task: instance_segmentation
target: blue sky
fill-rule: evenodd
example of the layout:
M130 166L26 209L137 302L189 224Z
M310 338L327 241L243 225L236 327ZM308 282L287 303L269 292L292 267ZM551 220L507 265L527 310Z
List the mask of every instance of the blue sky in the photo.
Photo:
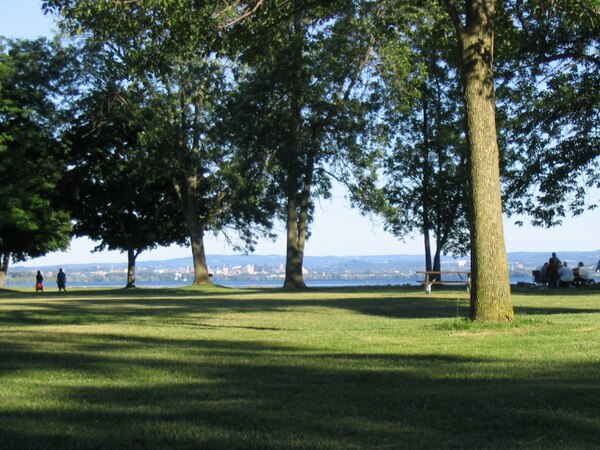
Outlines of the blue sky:
M357 210L352 209L346 199L343 187L336 186L331 200L320 201L317 205L312 235L306 246L306 254L310 256L345 255L423 254L422 238L418 236L403 242L383 230L381 223L361 216ZM519 227L511 224L517 219L505 219L506 248L509 252L520 251L560 252L565 251L587 251L600 249L600 235L598 226L600 211L586 213L579 217L565 220L563 226L547 230L529 226ZM0 0L0 35L12 38L32 38L49 35L55 26L51 17L42 15L41 8L42 0ZM72 264L90 262L118 262L126 259L126 255L116 252L89 253L96 244L82 237L73 241L68 252L57 252L29 261L23 265ZM188 248L169 247L143 253L138 261L191 256ZM278 239L274 242L266 240L260 242L256 249L256 254L285 254L284 228L280 226ZM223 239L206 237L207 254L230 254L234 252L225 244ZM590 202L598 202L598 191L590 195Z

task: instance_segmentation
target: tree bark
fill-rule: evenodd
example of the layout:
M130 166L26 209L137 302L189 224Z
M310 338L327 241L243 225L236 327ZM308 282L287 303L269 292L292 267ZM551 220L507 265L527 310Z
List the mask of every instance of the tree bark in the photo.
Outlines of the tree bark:
M297 203L294 197L290 196L287 207L287 235L286 258L286 274L283 288L290 289L306 288L302 270L303 266L304 244L305 239L300 231L299 222L300 217L298 211Z
M193 199L189 199L192 195L188 194L184 213L189 235L193 259L194 277L193 285L198 285L213 284L210 278L206 259L205 248L203 239L204 235L204 231L199 219L197 208Z
M438 243L436 246L436 249L433 261L433 271L441 271L441 250L443 246ZM441 280L441 276L437 279Z
M431 240L430 235L431 231L430 212L429 205L431 200L429 192L431 168L430 166L429 151L430 140L429 131L428 100L428 95L427 86L423 84L422 91L422 111L423 115L422 124L423 141L422 154L423 162L422 197L421 201L422 205L422 212L423 230L425 253L425 271L432 271L431 244Z
M493 67L493 52L495 0L468 0L464 2L466 8L464 25L453 0L445 1L458 34L462 52L462 69L468 133L470 165L471 209L472 280L470 308L472 321L495 322L509 321L514 319L503 227L499 159L495 110Z
M193 260L194 276L193 285L201 285L212 284L208 269L203 239L204 235L204 229L199 217L199 212L195 201L196 197L197 176L188 175L182 183L175 183L175 187L182 209L187 228L191 246Z
M181 178L174 181L175 190L181 206L189 236L193 260L194 278L192 285L203 285L212 284L207 265L204 241L204 229L198 204L200 177L201 170L198 165L201 159L200 150L200 134L202 115L202 95L200 91L192 104L194 112L191 127L186 121L185 109L187 104L183 94L180 98L180 105L181 123L179 132L178 143L179 150L178 155L181 172ZM191 148L187 148L186 132L191 130L192 144Z
M287 233L286 252L286 276L284 282L284 288L293 289L306 288L302 270L307 228L308 210L308 205L310 197L310 175L307 171L313 171L308 162L303 169L301 165L302 139L302 118L301 114L302 98L302 64L303 34L300 8L294 13L295 57L293 72L293 82L291 96L291 125L292 139L291 158L289 158L287 192L287 220L286 229ZM298 189L302 184L302 192L298 195ZM304 182L301 181L304 174Z
M6 252L8 253L1 253L0 256L0 287L1 289L4 285L8 272L9 265L10 261L10 252Z
M194 274L194 278L193 285L203 285L212 284L206 260L205 248L203 239L204 235L204 231L201 225L197 220L193 224L187 223L190 230L190 236L193 260Z
M129 248L127 253L128 259L127 280L126 289L131 288L135 288L135 266L136 262L137 254L133 248Z

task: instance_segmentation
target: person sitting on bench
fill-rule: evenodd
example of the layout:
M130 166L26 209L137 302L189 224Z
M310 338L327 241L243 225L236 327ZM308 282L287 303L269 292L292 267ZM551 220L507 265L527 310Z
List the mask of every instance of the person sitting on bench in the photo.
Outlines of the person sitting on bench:
M589 271L587 267L582 263L584 262L579 262L577 268L573 270L574 274L574 279L573 283L577 286L589 284L591 281Z
M568 266L567 262L565 260L562 267L558 270L558 274L560 279L560 287L565 288L569 288L574 280L574 276L573 272Z

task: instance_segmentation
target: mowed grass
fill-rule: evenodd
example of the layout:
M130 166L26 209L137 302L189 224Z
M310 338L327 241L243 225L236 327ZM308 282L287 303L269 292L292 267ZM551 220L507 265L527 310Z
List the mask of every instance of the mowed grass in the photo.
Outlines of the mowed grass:
M521 448L600 448L600 290L524 290L513 292L518 319L511 325L475 325L464 319L468 314L468 295L462 290L443 289L426 296L419 288L382 287L343 289L311 289L307 291L210 289L206 290L80 290L60 294L0 290L0 449L91 448L114 449L148 448L283 449Z

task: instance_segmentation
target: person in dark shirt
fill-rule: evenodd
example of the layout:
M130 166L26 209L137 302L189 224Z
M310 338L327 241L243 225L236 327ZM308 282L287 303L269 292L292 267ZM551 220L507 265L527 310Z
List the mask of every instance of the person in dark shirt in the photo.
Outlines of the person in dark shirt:
M36 292L43 292L43 282L44 278L41 272L38 269L36 276L36 287L35 285Z
M60 268L56 279L59 292L63 291L66 292L66 275L62 268Z

